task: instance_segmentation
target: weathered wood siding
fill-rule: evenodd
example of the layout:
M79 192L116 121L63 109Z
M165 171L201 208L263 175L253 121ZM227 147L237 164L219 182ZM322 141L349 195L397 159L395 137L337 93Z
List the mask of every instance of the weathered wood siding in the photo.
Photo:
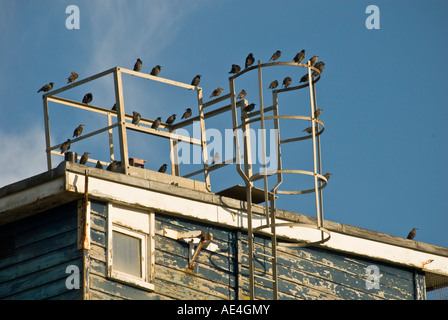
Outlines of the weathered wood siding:
M69 204L1 226L0 231L0 238L4 240L3 254L0 258L0 299L31 299L35 300L46 299L81 299L83 290L67 290L65 283L67 278L70 274L65 273L68 265L75 265L82 271L82 252L77 249L77 202Z

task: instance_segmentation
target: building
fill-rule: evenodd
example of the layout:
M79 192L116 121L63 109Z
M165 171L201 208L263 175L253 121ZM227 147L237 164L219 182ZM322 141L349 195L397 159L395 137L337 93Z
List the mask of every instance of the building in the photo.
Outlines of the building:
M248 152L244 153L244 166L236 163L240 174L249 178L246 186L234 186L217 193L211 192L208 173L221 167L224 163L209 165L204 158L204 181L194 180L188 175L180 177L177 163L172 164L172 175L145 169L144 162L128 158L126 130L131 129L170 138L166 131L157 132L144 125L138 128L129 122L132 117L124 112L120 81L122 72L154 80L152 76L118 68L107 71L114 74L117 99L116 124L110 121L110 110L56 97L56 93L98 78L105 73L69 85L44 96L44 109L46 117L48 171L0 189L0 299L222 299L226 300L245 299L391 299L404 300L425 299L427 291L448 286L448 249L428 244L324 220L320 209L322 205L320 195L328 180L320 172L320 151L314 147L315 171L310 173L299 170L288 172L312 176L315 188L303 191L285 191L297 194L314 193L316 197L316 217L275 208L275 188L262 190L252 187L253 180L268 177L252 175L248 164ZM77 154L68 152L64 161L53 167L52 157L61 144L52 146L49 139L48 106L49 100L105 114L109 120L108 126L76 139L72 143L114 128L119 130L120 164L117 170L107 170L77 163ZM230 78L231 93L218 99L231 99L231 104L208 114L214 114L247 106L247 101L236 102L232 78ZM201 125L207 117L202 107L212 105L202 102L202 92L197 87ZM323 129L318 126L308 138L316 142ZM261 106L261 122L264 111L274 111L273 121L280 119L275 106L267 110ZM203 139L188 138L187 141L206 147ZM324 125L314 116L298 118ZM274 176L282 178L281 160ZM313 67L294 63L286 63L308 68L310 78ZM245 127L248 123L239 124L234 116L234 127ZM244 139L246 152L251 143ZM252 69L262 69L260 63ZM169 138L172 149L176 145ZM168 81L160 78L155 81Z

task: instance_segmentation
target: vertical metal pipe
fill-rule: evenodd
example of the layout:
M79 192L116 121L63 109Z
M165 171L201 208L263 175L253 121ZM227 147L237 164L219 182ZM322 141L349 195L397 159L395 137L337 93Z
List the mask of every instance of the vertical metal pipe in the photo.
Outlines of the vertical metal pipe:
M111 163L114 159L114 154L113 137L113 130L111 129L108 130L109 138L109 143L110 157L110 161ZM108 119L108 126L111 126L112 124L111 114L110 111L107 115Z
M211 192L211 187L209 171L208 159L207 142L205 126L205 119L203 107L203 99L202 90L203 89L199 88L197 90L198 104L200 121L201 137L202 154L203 158L204 172L204 176L207 190Z
M122 167L124 168L124 173L128 174L129 168L128 149L126 127L125 114L123 96L122 82L122 78L120 68L116 67L113 73L114 76L115 94L117 106L117 119L119 124L118 128L119 134L120 154Z
M43 100L44 121L45 129L46 149L47 157L47 166L48 170L52 170L52 162L51 149L50 151L51 146L50 129L49 118L48 101L46 95L45 97L44 95Z

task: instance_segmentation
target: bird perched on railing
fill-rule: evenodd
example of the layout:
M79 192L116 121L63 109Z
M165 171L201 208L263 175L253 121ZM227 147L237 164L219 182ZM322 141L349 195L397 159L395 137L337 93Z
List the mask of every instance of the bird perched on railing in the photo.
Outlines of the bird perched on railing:
M168 125L172 125L174 122L176 118L177 114L174 114L169 117L168 118L166 121L166 122Z
M88 104L93 100L93 96L92 93L87 93L83 98L82 103Z
M212 93L209 98L215 97L219 96L222 92L223 88L219 87L215 89Z
M236 74L240 72L241 71L241 67L239 65L233 64L232 63L232 67L229 73L234 74Z
M78 80L78 74L76 72L72 71L70 76L66 79L68 79L67 84L70 83L74 82L77 78Z
M294 62L299 63L305 59L305 50L301 50L300 52L296 54L296 55L293 59Z
M315 112L315 118L319 118L322 113L323 109L317 109Z
M54 83L52 82L49 83L41 87L37 92L38 93L42 91L43 92L47 92L53 89L53 87Z
M158 117L153 123L151 127L152 128L157 130L158 126L159 127L161 123L161 117Z
M284 78L283 83L283 87L286 88L291 84L292 80L289 76L288 76Z
M137 125L139 124L137 123L139 123L141 119L141 115L138 112L134 111L133 110L132 124Z
M310 65L313 66L315 66L313 65L317 62L318 56L313 56L313 57L309 59Z
M273 89L277 88L278 84L278 80L275 80L271 82L269 86L269 89Z
M253 111L255 106L255 105L256 104L252 103L248 105L242 110L247 113Z
M62 144L60 148L61 154L62 154L69 150L70 149L71 141L70 139L66 139L68 140Z
M84 165L86 164L88 160L88 155L91 153L87 152L84 152L83 155L82 155L80 160L79 163Z
M200 82L201 78L201 75L196 75L193 79L191 83L192 86L198 86Z
M84 125L82 124L81 124L76 128L75 129L73 135L73 137L77 137L80 136L83 131L83 129Z
M182 115L181 119L188 119L190 116L191 118L192 112L191 108L187 108L183 115Z
M243 99L245 98L247 94L245 90L244 89L238 94L237 99Z
M154 67L151 71L150 75L157 76L160 74L161 70L161 66L159 65L158 65Z
M409 233L407 237L407 239L414 239L415 235L416 237L416 230L417 232L418 228L413 228Z
M245 66L245 68L247 68L251 66L255 61L254 57L252 53L248 53L250 54L246 57Z
M301 83L308 82L308 73L307 73L301 77L300 82Z
M279 50L277 50L271 57L269 61L276 61L280 58L281 54L281 51Z
M138 58L135 64L134 65L133 71L137 71L137 72L141 70L142 69L142 65L143 65L142 61Z

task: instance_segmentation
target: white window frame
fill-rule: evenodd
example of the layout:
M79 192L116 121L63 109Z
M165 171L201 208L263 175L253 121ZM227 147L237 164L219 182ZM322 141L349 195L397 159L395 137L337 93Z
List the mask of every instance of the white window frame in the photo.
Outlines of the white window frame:
M108 208L107 261L107 274L108 278L130 285L149 290L154 290L154 270L155 256L154 235L155 223L154 219L155 215L154 211L148 211L116 204L109 203ZM140 239L141 246L140 250L141 260L141 269L142 273L140 277L113 269L113 231L119 232L124 234L130 236ZM117 212L124 213L128 210L128 214L113 214ZM142 218L146 220L145 214L148 220L141 222ZM133 215L138 217L138 219L133 219Z

